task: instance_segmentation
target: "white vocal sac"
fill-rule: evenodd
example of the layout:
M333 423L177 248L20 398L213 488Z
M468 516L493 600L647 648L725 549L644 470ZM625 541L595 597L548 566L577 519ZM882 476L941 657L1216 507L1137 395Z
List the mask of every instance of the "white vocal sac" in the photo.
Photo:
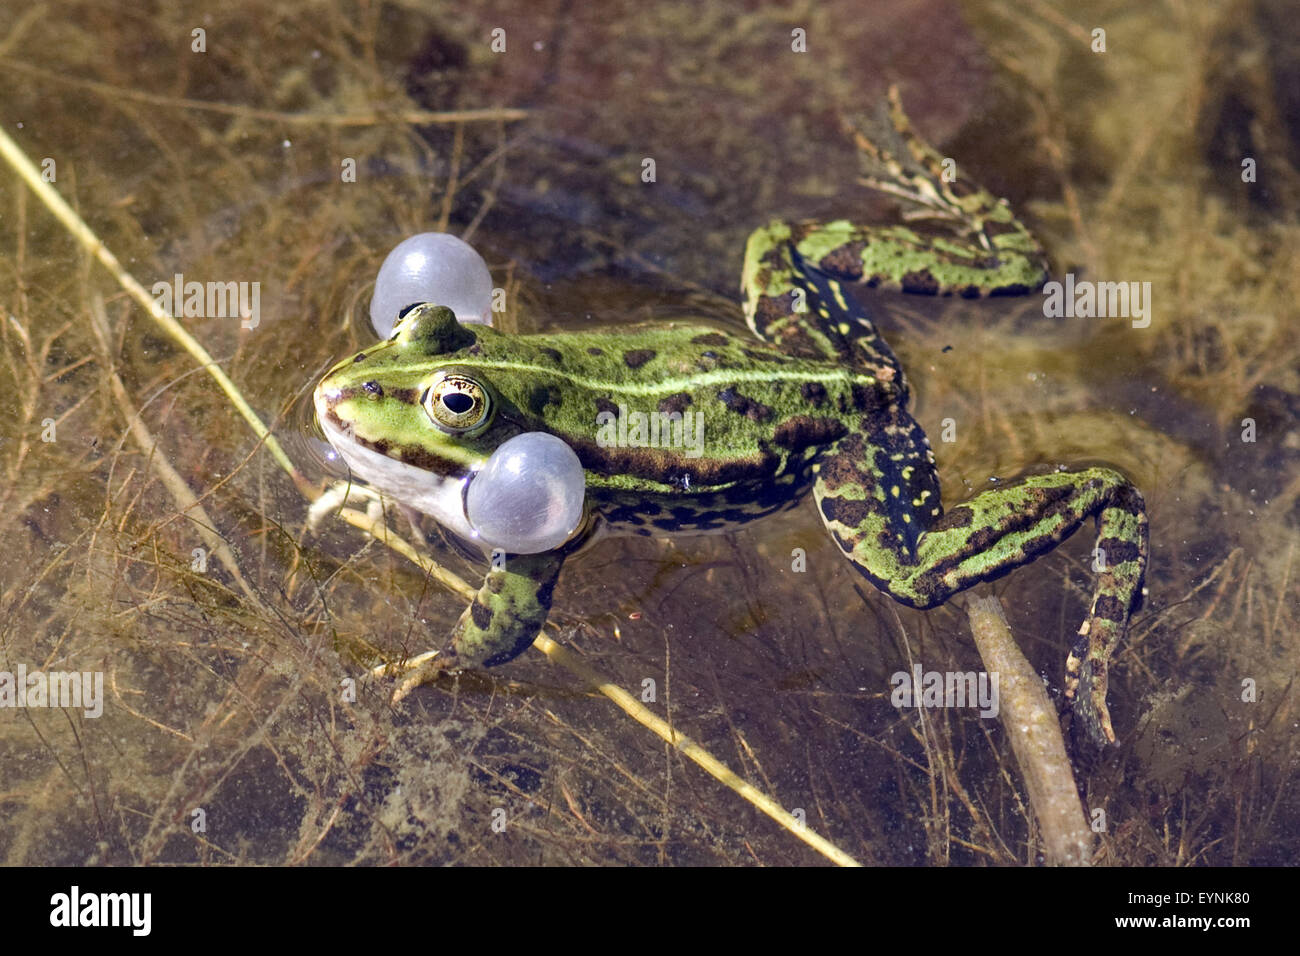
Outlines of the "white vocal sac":
M381 338L389 338L401 310L414 304L430 302L451 308L459 321L490 324L493 285L491 275L482 257L469 245L457 237L443 233L421 233L402 241L389 253L379 270L370 307L372 325Z

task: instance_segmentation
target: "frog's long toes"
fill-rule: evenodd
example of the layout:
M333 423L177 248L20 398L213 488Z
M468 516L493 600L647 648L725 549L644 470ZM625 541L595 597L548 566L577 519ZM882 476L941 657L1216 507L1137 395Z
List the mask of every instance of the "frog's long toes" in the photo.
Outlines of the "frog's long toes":
M434 680L442 674L455 667L454 653L433 651L407 662L407 666L412 668L401 681L392 694L391 703L395 705L399 703L418 687Z

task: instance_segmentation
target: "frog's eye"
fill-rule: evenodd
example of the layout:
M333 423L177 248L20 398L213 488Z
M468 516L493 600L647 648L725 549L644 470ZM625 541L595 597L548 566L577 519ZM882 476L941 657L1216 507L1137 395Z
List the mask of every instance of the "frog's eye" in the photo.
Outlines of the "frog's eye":
M421 401L427 413L436 426L446 433L459 435L484 427L491 416L491 402L489 394L483 384L462 373L445 371L439 373L423 395Z

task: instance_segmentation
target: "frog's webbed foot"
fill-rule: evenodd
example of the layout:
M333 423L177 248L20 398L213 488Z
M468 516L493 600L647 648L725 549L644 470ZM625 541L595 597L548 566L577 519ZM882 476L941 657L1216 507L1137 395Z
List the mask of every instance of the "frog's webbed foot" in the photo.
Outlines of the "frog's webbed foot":
M860 153L866 171L860 182L871 188L903 199L920 207L906 214L918 218L937 218L959 222L966 218L957 193L953 188L951 162L915 133L903 108L897 85L889 87L887 109L881 109L873 116L856 120L842 119L841 125Z
M377 677L391 677L405 669L405 674L392 696L391 703L396 705L418 687L434 680L450 668L447 658L440 652L433 651L396 664L385 664L372 669L372 674Z
M1141 592L1148 545L1147 522L1142 496L1125 477L1106 467L1033 476L1011 486L984 492L938 517L938 503L915 441L905 447L892 437L902 426L883 423L880 441L867 445L859 435L842 438L822 460L813 491L828 529L867 579L900 602L919 608L933 607L976 583L992 580L1056 547L1091 517L1097 520L1098 534L1093 566L1096 573L1091 607L1067 663L1066 694L1087 737L1101 748L1116 741L1106 703L1107 665L1122 639Z
M905 227L879 228L862 241L891 242L897 247L894 258L941 263L945 266L933 269L932 281L911 280L884 273L866 281L898 283L903 291L967 295L1024 293L1039 288L1047 278L1046 256L1035 238L1014 214L1008 202L992 194L963 174L959 176L953 160L942 155L915 133L903 109L897 86L890 86L888 106L868 122L842 123L862 155L867 172L860 181L870 188L896 197L906 202L900 218L907 223L927 220L942 223L951 238L919 234ZM889 262L888 249L881 249L876 261Z
M1100 749L1117 741L1106 702L1108 687L1107 660L1088 660L1090 642L1086 635L1081 636L1066 661L1065 698L1072 706L1079 721L1079 727L1090 743ZM1084 628L1091 622L1091 617L1084 622Z

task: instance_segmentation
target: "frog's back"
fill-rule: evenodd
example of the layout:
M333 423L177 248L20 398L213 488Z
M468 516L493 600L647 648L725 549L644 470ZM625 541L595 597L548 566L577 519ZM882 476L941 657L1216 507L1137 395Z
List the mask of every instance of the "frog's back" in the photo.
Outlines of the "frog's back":
M587 470L589 490L637 494L706 495L751 482L770 482L813 456L817 450L846 433L849 423L889 403L893 393L869 374L822 362L792 357L763 342L701 325L662 323L653 327L632 326L614 331L509 336L485 328L473 345L444 360L478 370L491 382L507 412L523 428L549 431L569 441Z

